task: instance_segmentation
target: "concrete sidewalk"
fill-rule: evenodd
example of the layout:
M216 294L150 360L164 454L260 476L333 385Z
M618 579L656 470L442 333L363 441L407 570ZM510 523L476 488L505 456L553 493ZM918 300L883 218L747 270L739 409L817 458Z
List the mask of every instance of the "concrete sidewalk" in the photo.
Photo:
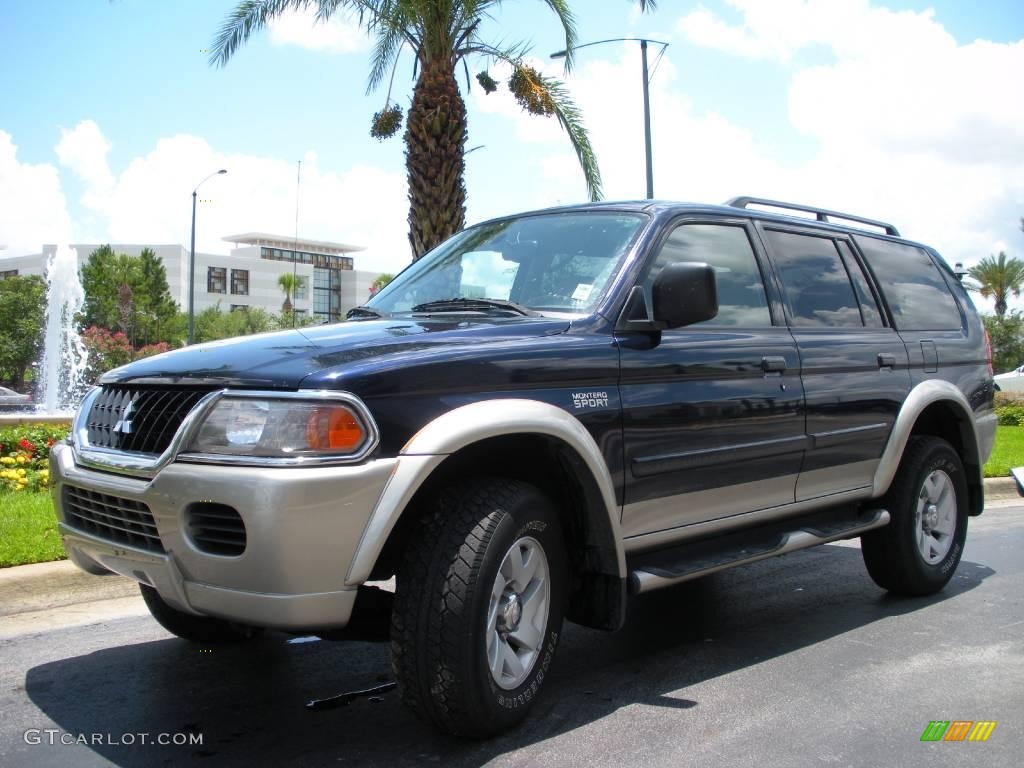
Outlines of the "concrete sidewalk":
M135 581L117 575L95 576L79 571L69 560L0 569L0 639L23 633L28 626L34 631L43 631L54 626L70 626L95 622L107 615L123 615L126 610L140 615L147 613ZM1024 503L1012 478L995 478L985 480L986 508L1005 507Z

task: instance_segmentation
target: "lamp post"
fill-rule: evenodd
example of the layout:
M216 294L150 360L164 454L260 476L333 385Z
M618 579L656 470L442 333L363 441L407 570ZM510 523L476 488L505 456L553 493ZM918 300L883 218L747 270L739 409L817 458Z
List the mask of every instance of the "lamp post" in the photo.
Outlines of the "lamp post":
M190 346L194 341L194 296L195 250L196 215L197 191L200 186L215 175L222 175L227 173L227 169L221 169L207 176L194 187L192 194L192 212L189 266L188 309L188 331L187 342Z
M653 167L651 133L649 87L650 78L648 70L648 62L647 51L649 43L662 46L661 50L662 54L670 43L655 40L631 38L613 38L588 43L574 47L573 51L596 45L613 42L639 42L641 46L642 74L642 88L643 98L646 172L646 199L653 199ZM551 54L551 59L564 58L567 54L566 49Z

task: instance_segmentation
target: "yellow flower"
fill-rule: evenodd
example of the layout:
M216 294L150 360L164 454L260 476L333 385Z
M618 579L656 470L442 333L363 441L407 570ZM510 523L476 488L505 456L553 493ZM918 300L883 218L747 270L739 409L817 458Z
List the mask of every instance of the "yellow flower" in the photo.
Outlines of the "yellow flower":
M15 459L9 456L4 457L0 458L0 463L8 465L15 463Z
M17 463L20 464L24 464L28 461L24 455L19 454L16 458Z
M24 469L18 469L16 474L20 477L24 477L26 474L26 470Z

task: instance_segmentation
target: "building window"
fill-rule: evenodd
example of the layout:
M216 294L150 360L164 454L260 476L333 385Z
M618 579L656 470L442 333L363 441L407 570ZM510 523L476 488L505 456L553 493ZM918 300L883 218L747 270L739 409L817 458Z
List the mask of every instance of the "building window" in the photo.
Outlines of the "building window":
M231 312L242 311L246 311L249 309L249 305L239 304L234 304L230 305Z
M248 295L249 291L249 270L231 269L231 293L235 295Z
M0 271L0 280L4 280L18 276L18 270L12 270Z
M208 267L207 293L226 293L226 268Z

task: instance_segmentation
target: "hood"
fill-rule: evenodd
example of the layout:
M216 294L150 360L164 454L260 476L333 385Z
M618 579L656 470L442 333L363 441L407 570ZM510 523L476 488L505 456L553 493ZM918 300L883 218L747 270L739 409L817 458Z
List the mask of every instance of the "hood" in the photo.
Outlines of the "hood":
M451 348L485 344L499 344L565 333L569 326L569 320L538 317L450 317L364 320L249 336L195 345L141 360L110 371L101 377L100 383L171 384L224 387L280 389L298 389L303 381L314 374L331 372L329 376L316 376L311 384L318 387L343 378L347 368L359 368L363 373L377 366L388 369L417 364L423 358L435 358Z

